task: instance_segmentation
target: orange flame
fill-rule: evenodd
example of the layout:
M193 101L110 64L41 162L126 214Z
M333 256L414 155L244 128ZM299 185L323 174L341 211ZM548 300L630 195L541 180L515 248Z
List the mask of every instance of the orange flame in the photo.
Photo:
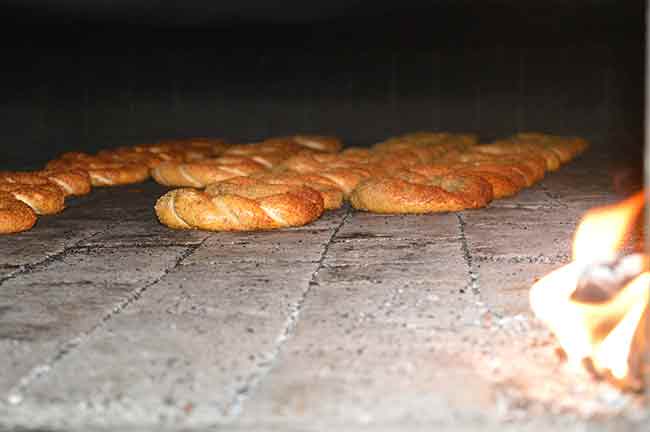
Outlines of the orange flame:
M573 259L587 262L602 261L608 261L614 259L626 236L631 230L637 217L644 206L644 196L641 192L624 201L613 205L594 209L588 211L579 225L574 237L573 250Z
M644 205L643 192L620 203L589 211L582 220L575 234L573 249L573 262L549 274L533 285L530 294L531 306L537 317L549 327L566 353L569 363L576 365L588 360L596 373L602 376L610 375L616 380L636 379L629 367L635 334L650 301L650 271L643 272L612 297L602 302L585 302L572 298L581 276L588 264L614 260Z

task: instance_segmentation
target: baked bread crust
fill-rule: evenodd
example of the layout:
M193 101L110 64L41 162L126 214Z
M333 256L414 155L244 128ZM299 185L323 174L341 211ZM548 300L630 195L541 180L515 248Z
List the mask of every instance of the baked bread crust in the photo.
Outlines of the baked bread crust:
M31 229L37 221L37 217L34 211L26 204L14 198L12 194L5 192L0 192L0 234L8 234L21 232Z
M237 182L243 184L254 181L261 181L268 184L299 186L304 186L318 191L323 199L325 211L340 208L343 204L344 195L337 183L325 177L314 174L304 174L289 172L266 172L268 173L256 174L251 177L235 177L228 182Z
M47 170L27 172L11 171L0 172L0 183L16 183L35 186L40 185L55 184L61 189L66 196L75 195L83 195L88 194L91 190L91 182L90 177L86 171L78 169L72 169L68 170Z
M45 184L36 186L20 184L4 183L0 185L1 192L10 194L13 198L26 204L38 215L45 215L60 213L65 207L64 202L65 196L62 190L57 186L53 184Z
M225 156L220 158L203 160L185 163L177 163L169 162L161 164L151 171L151 175L157 183L168 186L204 188L209 184L227 180L234 177L242 176L246 176L266 170L265 166L247 157Z
M309 188L284 185L271 185L260 182L255 182L246 185L224 182L211 185L204 191L187 188L176 189L168 192L157 201L155 210L160 222L174 229L198 229L212 231L248 231L267 230L304 225L320 217L324 209L323 199L317 191Z
M354 208L377 213L426 213L447 212L484 207L492 200L492 187L486 180L477 176L457 174L423 175L415 170L406 169L395 172L390 176L372 178L362 182L350 195L350 202Z
M71 170L82 170L88 173L92 186L110 186L123 185L142 182L149 178L149 168L146 164L134 162L120 162L108 161L104 158L84 153L74 152L65 153L58 158L47 163L46 168L49 170L56 170L60 171Z

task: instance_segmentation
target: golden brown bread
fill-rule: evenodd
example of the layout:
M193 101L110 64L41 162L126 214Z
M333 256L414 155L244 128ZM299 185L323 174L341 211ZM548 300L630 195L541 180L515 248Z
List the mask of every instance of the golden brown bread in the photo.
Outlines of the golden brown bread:
M265 230L304 225L320 217L324 209L323 199L318 192L310 188L285 185L271 185L259 182L245 185L224 182L211 185L204 191L186 188L169 191L158 200L155 206L155 211L161 223L176 229L197 229L213 231L242 231Z
M58 158L47 163L46 168L49 170L63 171L68 170L82 170L88 173L92 186L107 186L122 185L142 182L149 178L149 169L146 164L134 162L111 162L98 156L77 152L63 153Z
M12 195L14 199L18 200L26 204L38 215L53 214L61 212L64 208L64 201L65 195L59 187L53 184L33 185L29 185L13 183L0 183L0 191Z
M458 163L460 164L428 164L410 167L409 170L426 176L430 176L454 174L460 174L480 177L488 182L492 188L493 199L505 198L514 195L524 187L524 179L517 173L504 173L502 169L484 164L480 165Z
M343 192L339 187L337 183L325 177L320 176L316 174L304 174L289 172L264 172L266 173L256 174L250 177L238 177L228 180L228 182L244 184L254 181L261 181L268 184L273 184L297 186L303 186L308 187L317 191L321 194L324 202L324 208L328 210L340 208L343 203Z
M523 132L517 134L510 138L512 141L534 146L532 147L543 148L549 150L557 155L562 163L567 163L585 151L589 146L589 142L583 138L566 136L559 136L534 132Z
M332 136L314 135L294 135L292 136L278 137L266 139L263 143L277 144L284 143L283 145L291 144L292 145L296 145L303 149L308 149L314 151L328 153L335 153L340 151L342 147L342 143L340 139Z
M34 211L26 204L14 198L12 194L5 192L0 192L0 234L10 234L25 231L31 229L37 221L37 217Z
M138 152L143 152L156 155L164 160L174 160L186 162L216 157L222 154L229 146L224 140L219 138L199 137L192 137L190 138L170 139L162 140L152 144L144 144L133 146L128 149Z
M524 158L540 160L544 160L544 169L550 171L558 170L562 162L558 155L548 148L540 146L536 146L530 143L508 140L498 140L489 144L479 145L472 148L472 152L504 157L513 156L520 158Z
M151 170L151 174L155 181L162 185L203 188L209 184L226 180L235 177L242 176L246 176L266 170L265 166L246 157L230 156L224 156L219 158L202 160L193 162L181 163L167 162L160 165Z
M352 161L345 158L339 154L334 154L316 153L309 151L302 151L285 160L279 167L279 170L285 170L303 173L312 173L321 171L325 169L340 168L347 168L360 165L356 161Z
M260 164L269 169L278 165L286 159L292 154L292 151L286 148L266 145L263 143L255 143L253 144L243 144L233 146L224 153L224 156L229 157L249 158L255 162Z
M451 173L438 175L423 175L415 170L404 169L396 171L389 176L375 177L366 180L360 183L350 196L350 202L354 208L377 213L428 213L456 211L484 207L492 200L492 189L490 184L480 177L476 176Z
M169 162L158 165L152 171L152 175L157 182L164 185L175 186L204 187L211 183L223 181L238 176L246 176L276 167L292 155L298 153L308 155L314 154L313 150L301 150L305 146L299 143L308 143L313 146L320 145L323 149L334 148L339 141L325 137L316 137L296 136L274 138L255 143L233 145L227 148L221 157L186 163Z
M69 170L47 170L26 172L14 171L6 171L0 172L0 183L18 183L28 185L36 185L55 184L63 191L66 196L73 195L84 195L90 192L91 188L91 181L87 171L76 169Z

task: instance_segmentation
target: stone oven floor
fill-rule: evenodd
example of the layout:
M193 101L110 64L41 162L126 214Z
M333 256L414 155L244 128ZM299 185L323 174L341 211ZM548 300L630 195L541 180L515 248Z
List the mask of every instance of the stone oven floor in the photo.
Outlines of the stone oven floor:
M515 198L499 201L480 211L420 216L380 216L345 209L331 212L312 225L283 231L241 234L172 231L158 224L151 208L164 189L153 183L94 191L90 196L72 201L63 215L41 218L32 232L0 238L0 429L95 430L350 431L489 430L649 430L650 420L639 399L566 370L558 360L552 338L530 315L527 296L530 283L568 260L571 236L580 217L588 208L616 201L605 158L591 156L574 162Z

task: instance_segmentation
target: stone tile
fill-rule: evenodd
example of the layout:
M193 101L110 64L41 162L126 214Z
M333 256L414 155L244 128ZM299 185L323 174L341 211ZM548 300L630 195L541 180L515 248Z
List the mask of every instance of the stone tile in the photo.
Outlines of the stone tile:
M394 281L388 280L378 284L367 282L340 282L325 284L318 282L313 285L307 300L306 312L322 320L310 323L321 327L324 320L347 331L361 331L376 325L394 325L412 328L451 329L474 323L478 299L462 291L468 282L450 273L447 278L434 281Z
M66 248L77 244L82 240L100 232L108 227L108 224L103 222L95 223L84 221L77 224L72 224L60 219L55 219L59 216L40 217L36 226L31 230L9 236L0 236L0 266L19 266L41 262L48 257L62 253Z
M319 261L326 245L332 235L333 228L326 230L284 230L264 232L236 233L210 233L207 239L185 262L189 263L203 263L218 264L226 262L250 261L263 263L279 261L302 262L315 262Z
M541 185L536 185L536 186L522 190L515 196L507 198L495 200L490 203L489 207L506 208L524 208L529 209L552 208L561 207L562 205L559 200L555 199L547 193Z
M571 239L578 222L577 218L570 217L570 213L565 210L519 209L490 208L477 212L463 212L463 218L465 225L465 234L471 255L492 259L518 261L525 260L558 261L570 256Z
M403 239L404 238L389 239L372 237L367 239L359 238L341 237L337 235L336 239L329 245L327 257L324 261L325 266L335 266L354 263L362 265L377 263L403 263L409 266L416 263L429 263L441 260L445 260L454 255L461 256L461 242L459 237L430 237L422 233L419 238Z
M94 188L88 197L75 198L71 202L71 207L62 214L69 218L110 220L114 221L155 219L154 206L157 199L169 189L151 182L140 184L106 188L102 187ZM78 204L75 200L81 200Z
M173 230L159 223L153 214L151 218L147 218L143 220L128 220L113 224L111 229L89 238L79 243L79 246L97 246L110 247L133 246L151 246L155 247L167 245L195 245L199 244L211 234L207 232L196 230Z
M171 313L193 313L201 314L230 308L228 307L241 308L248 304L254 304L262 310L268 310L280 313L291 301L292 297L303 290L317 267L315 263L261 263L241 262L216 265L205 263L187 263L179 265L176 271L168 275L147 292L147 297L131 306L132 311L142 309L143 313L149 310L154 303L173 304L173 308L164 307L163 311Z
M411 265L406 265L403 263L376 263L372 264L352 263L337 264L324 267L318 272L321 282L328 284L339 282L356 282L354 283L366 282L374 284L380 284L386 281L397 281L401 283L407 283L411 281L434 283L442 278L452 270L447 269L442 262L437 266L430 263L415 263ZM459 278L463 279L468 275L466 270L459 274Z
M264 370L274 361L276 346L284 335L290 314L303 295L316 264L312 263L291 264L284 267L276 264L232 263L218 267L202 264L181 265L147 290L138 301L114 317L56 365L54 370L31 385L23 403L39 413L34 420L36 424L84 424L99 419L110 424L115 419L138 419L139 424L155 424L161 415L190 425L196 422L203 424L226 417L239 392L245 391L252 377ZM84 410L71 410L82 405Z
M529 298L530 287L540 278L561 266L563 264L535 263L512 263L494 262L489 260L476 262L475 267L479 277L480 298L492 312L502 316L511 316L530 313Z
M459 235L459 228L457 215L451 214L409 215L385 215L375 214L358 211L353 211L346 223L339 231L337 235L337 240L367 239L371 238L380 239L418 239L426 238L430 239L455 238Z
M605 173L600 176L594 175L594 172L602 172L603 167L591 167L587 172L581 172L577 170L562 169L558 172L554 173L543 180L542 185L552 197L564 204L569 204L573 201L578 201L582 199L596 198L605 199L610 196L614 195L614 179Z
M0 369L6 371L0 380L0 394L5 394L22 376L39 363L47 362L65 344L101 323L102 319L131 296L135 291L160 278L167 270L175 265L186 249L177 247L153 249L105 249L89 251L83 250L71 251L57 260L6 281L0 291L0 340L4 342L0 347L13 353L0 356ZM10 341L18 341L25 355L17 359Z
M283 351L281 360L244 403L240 422L310 424L383 424L417 419L422 422L447 424L451 419L467 421L481 415L489 418L492 404L491 386L455 353L448 341L455 336L449 329L466 326L478 318L478 309L466 296L451 296L418 286L403 287L387 284L341 284L313 287L301 313L301 320L292 339ZM473 386L459 387L458 382L471 382ZM449 289L457 282L447 281Z
M478 375L472 366L445 349L445 338L440 338L428 331L375 327L365 330L364 335L354 334L347 335L332 328L321 327L317 330L302 326L282 361L248 401L244 402L242 415L237 421L301 424L310 423L324 428L329 424L399 424L414 419L425 424L461 424L495 416L491 383ZM460 383L472 383L465 387Z
M312 223L299 227L293 227L278 231L276 232L290 232L295 231L299 232L304 231L329 230L337 228L341 223L342 221L351 210L346 203L342 208L329 211L325 211L321 217Z
M19 271L20 271L20 267L18 266L4 266L0 267L0 280L4 280L5 278L9 277Z
M449 331L478 323L481 307L471 294L461 294L468 282L468 272L458 241L442 243L437 249L421 253L425 261L395 258L389 244L408 245L415 241L400 239L390 242L375 238L345 237L347 225L342 229L343 237L330 245L325 263L336 262L334 266L326 266L319 271L301 310L301 318L294 335L284 349L277 365L244 402L238 424L279 424L283 422L300 425L355 424L398 422L411 418L427 421L446 423L451 418L470 418L490 410L490 385L445 347ZM453 390L459 380L470 380L473 385L469 391ZM472 407L461 412L455 406Z

